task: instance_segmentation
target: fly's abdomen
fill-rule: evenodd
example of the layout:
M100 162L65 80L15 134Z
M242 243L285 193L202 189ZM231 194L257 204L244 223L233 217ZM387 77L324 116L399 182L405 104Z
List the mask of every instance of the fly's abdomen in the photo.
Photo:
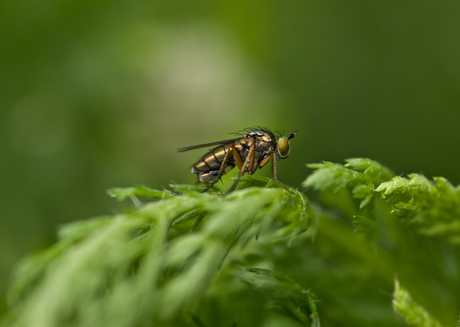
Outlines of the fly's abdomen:
M226 173L232 169L235 165L232 151L230 148L233 144L228 144L226 145L218 146L207 153L199 160L193 165L191 172L197 175L201 182L206 182L210 181L216 177L221 167L227 152L230 151L229 156L225 164L224 173Z
M220 169L225 156L231 145L227 145L223 146L219 146L213 149L207 153L199 160L193 165L193 169L194 169L198 172L205 172L211 170ZM229 161L233 161L233 156L230 152L231 160Z

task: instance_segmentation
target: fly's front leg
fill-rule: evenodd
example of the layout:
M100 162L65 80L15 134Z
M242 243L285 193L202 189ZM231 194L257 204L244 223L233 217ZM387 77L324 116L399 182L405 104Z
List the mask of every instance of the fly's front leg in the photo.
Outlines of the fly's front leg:
M262 168L265 164L269 163L268 162L272 157L273 156L276 154L272 153L271 154L265 157L259 164L259 168Z
M249 150L246 158L242 166L242 168L240 168L240 172L237 178L237 179L231 188L227 193L227 194L232 192L236 187L239 182L239 181L243 174L247 171L249 163L252 161L255 154L255 143L253 143Z
M277 173L276 155L272 153L272 173L274 178L282 187L293 195L295 195L294 193L285 187L282 182L278 179L277 174Z
M231 153L232 153L234 147L232 146L227 150L223 160L221 166L217 175L204 190L199 193L203 193L210 189L213 185L219 181L225 170L225 166Z

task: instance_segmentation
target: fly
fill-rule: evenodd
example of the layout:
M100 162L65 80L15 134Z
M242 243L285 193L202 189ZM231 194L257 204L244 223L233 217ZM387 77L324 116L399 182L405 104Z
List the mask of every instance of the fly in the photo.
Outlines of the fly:
M292 194L295 194L287 189L277 177L277 169L276 158L277 154L282 160L288 158L290 151L290 144L289 140L296 136L296 131L292 132L289 137L282 136L280 132L277 140L272 131L266 128L259 127L255 128L248 128L239 133L240 137L232 139L202 144L178 149L178 152L182 152L205 147L216 146L200 158L192 167L191 172L197 175L199 182L211 182L201 193L205 192L221 179L222 175L227 173L237 165L240 171L237 179L229 191L232 192L236 187L240 179L244 173L254 174L257 168L261 168L265 165L272 159L272 173L274 178L281 186Z

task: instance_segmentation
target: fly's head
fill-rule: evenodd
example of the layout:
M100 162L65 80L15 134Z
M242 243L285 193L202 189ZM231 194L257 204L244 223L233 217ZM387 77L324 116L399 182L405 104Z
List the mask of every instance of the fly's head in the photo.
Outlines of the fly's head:
M278 138L277 145L277 150L278 154L281 159L285 159L289 157L290 149L290 144L289 140L295 137L297 129L296 131L292 132L290 136L289 137L281 136Z

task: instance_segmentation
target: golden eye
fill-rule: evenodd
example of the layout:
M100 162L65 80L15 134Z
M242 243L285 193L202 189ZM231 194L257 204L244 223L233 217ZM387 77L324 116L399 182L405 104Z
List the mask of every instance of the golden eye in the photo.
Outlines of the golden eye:
M283 159L288 157L290 150L290 143L287 138L282 136L278 139L277 146L279 156Z

